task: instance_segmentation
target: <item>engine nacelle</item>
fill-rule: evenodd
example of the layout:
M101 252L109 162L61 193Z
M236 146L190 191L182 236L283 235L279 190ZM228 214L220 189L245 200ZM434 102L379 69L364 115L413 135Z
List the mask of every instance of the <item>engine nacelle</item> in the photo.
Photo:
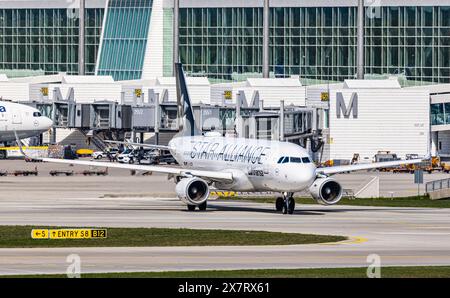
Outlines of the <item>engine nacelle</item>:
M343 192L343 188L338 182L331 178L317 178L310 187L310 192L313 198L319 203L323 205L332 205L336 204L341 200Z
M182 179L177 183L176 188L176 192L179 199L185 203L191 205L199 205L203 203L208 199L210 192L208 184L204 180L199 178L194 177L192 178L186 178Z

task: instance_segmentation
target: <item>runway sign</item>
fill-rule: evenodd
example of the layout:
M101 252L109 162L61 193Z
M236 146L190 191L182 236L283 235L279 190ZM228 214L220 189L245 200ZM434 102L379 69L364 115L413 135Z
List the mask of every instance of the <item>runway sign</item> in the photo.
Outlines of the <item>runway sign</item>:
M32 229L31 235L33 239L93 239L97 238L103 239L107 238L107 229Z
M33 229L31 233L31 235L32 239L48 239L48 230L46 229Z

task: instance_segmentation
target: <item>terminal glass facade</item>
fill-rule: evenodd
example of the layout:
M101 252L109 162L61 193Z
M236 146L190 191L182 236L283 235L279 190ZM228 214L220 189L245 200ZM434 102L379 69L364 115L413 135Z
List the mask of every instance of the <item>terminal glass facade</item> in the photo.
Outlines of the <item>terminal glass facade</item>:
M433 104L432 103L430 113L431 111L431 125L450 125L450 103L439 103L437 104Z
M100 75L111 75L116 80L132 80L141 78L144 60L151 15L152 0L110 0L107 15L104 32L100 57L97 74Z
M270 10L270 68L272 76L283 77L294 75L321 81L339 81L355 77L356 63L357 7L297 7L281 8L277 7ZM435 7L392 7L366 8L366 73L380 76L392 74L403 75L410 85L430 82L450 83L450 7L446 6ZM262 8L181 8L180 13L180 57L189 72L220 80L240 80L246 77L257 76L262 72L262 33L263 27Z
M71 9L0 9L0 69L13 70L41 70L48 74L63 72L78 74L78 52L79 26L78 11ZM103 18L103 9L86 9L85 15L86 35L85 43L86 63L86 74L94 74Z
M252 76L262 72L263 17L263 8L180 8L180 26L179 30L180 58L184 64L186 71L195 74L206 75L212 79L225 80L239 80L242 74Z

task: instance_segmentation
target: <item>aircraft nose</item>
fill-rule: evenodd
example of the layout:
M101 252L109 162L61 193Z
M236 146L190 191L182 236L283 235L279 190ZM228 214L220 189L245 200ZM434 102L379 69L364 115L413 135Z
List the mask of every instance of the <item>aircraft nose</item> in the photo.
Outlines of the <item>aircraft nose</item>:
M53 125L53 121L51 119L47 117L43 117L42 125L41 123L43 129L47 130L51 128Z

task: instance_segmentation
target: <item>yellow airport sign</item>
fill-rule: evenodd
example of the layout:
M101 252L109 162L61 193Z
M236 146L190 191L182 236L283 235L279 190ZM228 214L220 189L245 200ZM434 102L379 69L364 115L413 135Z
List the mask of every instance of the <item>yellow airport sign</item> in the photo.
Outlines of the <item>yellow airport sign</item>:
M142 89L136 89L135 88L134 93L136 97L141 97L142 95Z
M41 94L44 96L48 96L49 92L48 87L42 87L41 90Z
M107 229L33 229L31 234L33 239L91 239L95 238L99 239L103 239L107 238Z
M31 233L32 240L33 239L48 239L48 229L33 229Z
M224 96L225 100L232 100L232 91L230 90L225 90L224 92Z

